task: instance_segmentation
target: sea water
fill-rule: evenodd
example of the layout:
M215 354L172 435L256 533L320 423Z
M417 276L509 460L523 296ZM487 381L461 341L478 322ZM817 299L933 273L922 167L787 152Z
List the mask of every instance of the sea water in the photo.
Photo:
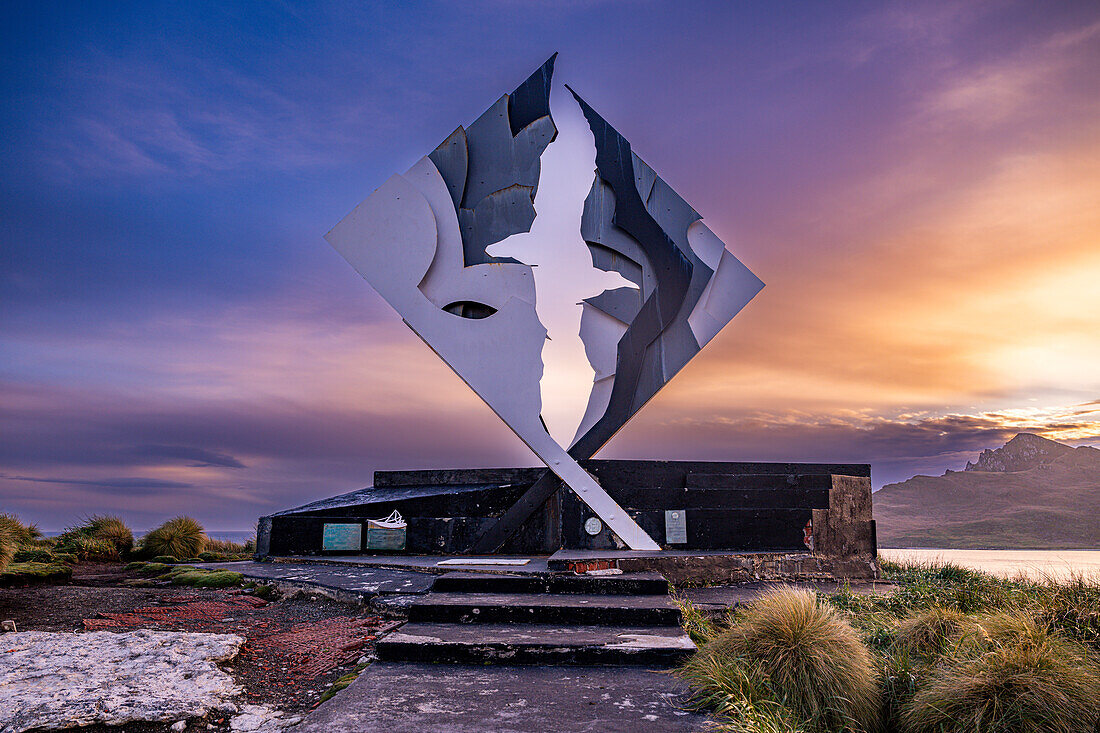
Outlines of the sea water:
M920 548L916 549L879 549L880 558L897 562L914 562L951 563L1004 577L1014 577L1022 575L1037 579L1048 578L1063 580L1076 576L1084 576L1100 581L1100 550L993 550Z

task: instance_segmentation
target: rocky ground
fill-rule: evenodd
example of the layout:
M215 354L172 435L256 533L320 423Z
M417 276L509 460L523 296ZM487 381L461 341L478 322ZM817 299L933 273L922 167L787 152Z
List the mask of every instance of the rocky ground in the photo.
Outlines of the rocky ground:
M331 684L371 653L373 640L391 624L364 608L309 595L266 600L241 589L203 589L168 586L130 587L125 584L140 579L126 572L123 565L79 565L71 584L0 590L0 619L15 621L20 631L63 632L132 632L140 629L218 635L223 640L234 636L244 640L235 656L218 664L241 690L233 699L236 710L225 709L190 719L182 728L177 721L135 722L109 727L100 724L79 728L83 733L130 733L192 729L252 729L261 724L270 729L270 717L282 722L308 713Z

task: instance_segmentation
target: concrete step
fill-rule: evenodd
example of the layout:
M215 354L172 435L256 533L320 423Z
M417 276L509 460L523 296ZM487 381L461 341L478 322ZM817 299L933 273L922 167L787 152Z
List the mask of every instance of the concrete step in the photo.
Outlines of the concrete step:
M668 596L631 596L625 595L460 593L434 592L416 599L408 608L409 622L477 623L586 624L606 626L679 626L681 612Z
M651 667L672 667L694 651L697 647L679 627L612 627L592 625L571 626L538 624L478 624L474 625L410 622L398 631L383 638L375 645L379 658L384 661L464 664L597 665L645 665Z
M437 578L431 590L437 592L488 593L508 594L532 593L588 594L603 595L644 595L667 596L669 589L668 581L660 574L655 572L641 572L607 576L566 574L544 575L511 575L470 572L451 572Z

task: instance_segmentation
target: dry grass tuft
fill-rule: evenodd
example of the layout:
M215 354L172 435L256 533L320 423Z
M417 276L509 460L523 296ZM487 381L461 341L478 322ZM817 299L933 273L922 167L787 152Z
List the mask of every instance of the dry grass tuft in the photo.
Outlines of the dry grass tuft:
M134 541L132 532L120 517L105 515L92 515L84 520L78 525L70 528L57 538L56 546L59 551L71 553L83 560L93 559L100 560L118 560L129 554L132 549Z
M16 517L6 514L0 514L0 570L6 567L13 559L20 546L23 535L23 526Z
M234 556L251 554L255 552L255 539L250 539L244 543L239 543L227 540L212 539L208 539L205 552L228 556Z
M873 659L855 629L838 612L818 602L815 592L780 587L762 596L737 615L733 624L710 642L681 668L681 674L693 686L695 703L728 715L747 704L771 715L776 704L788 719L812 731L846 730L868 731L877 729L881 705L877 671Z
M893 651L911 658L929 662L942 655L950 644L967 635L976 633L979 627L973 619L955 610L935 606L917 612L901 620L898 624L895 634Z
M1082 646L1045 629L1023 614L1000 613L979 620L980 633L970 635L931 669L901 713L902 730L906 733L961 733L975 731L994 733L1094 733L1100 716L1100 670Z
M205 550L208 540L202 526L193 518L181 516L169 520L143 537L141 541L141 551L144 556L169 556L177 558L189 558L196 557Z

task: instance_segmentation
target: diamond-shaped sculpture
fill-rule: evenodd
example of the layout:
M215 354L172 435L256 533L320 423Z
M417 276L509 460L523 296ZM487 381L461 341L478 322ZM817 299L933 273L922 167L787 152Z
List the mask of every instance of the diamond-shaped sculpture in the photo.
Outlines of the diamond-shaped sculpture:
M554 56L514 91L503 96L467 128L458 127L441 145L402 175L394 175L330 231L326 239L569 488L631 549L658 550L658 546L576 462L592 456L758 293L764 284L733 256L693 210L631 150L629 143L574 92L595 137L597 173L584 207L581 228L596 268L617 272L636 286L608 290L584 302L580 334L595 375L587 410L568 451L551 437L541 418L542 349L547 333L535 310L535 286L531 267L513 259L488 256L485 248L512 235L529 231L535 216L534 201L540 175L540 155L558 134L548 108ZM485 539L482 549L493 549L557 487L548 477L537 483Z

